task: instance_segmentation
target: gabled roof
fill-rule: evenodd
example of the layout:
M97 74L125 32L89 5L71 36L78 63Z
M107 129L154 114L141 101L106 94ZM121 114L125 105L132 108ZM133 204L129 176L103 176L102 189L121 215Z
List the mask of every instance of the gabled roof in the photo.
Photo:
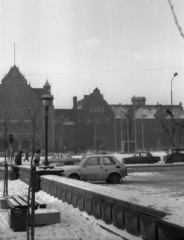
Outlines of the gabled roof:
M99 89L97 88L96 87L92 93L88 95L84 95L84 98L77 102L77 108L78 110L82 109L82 108L86 102L87 101L90 99L97 98L102 98L103 100L103 95L101 94Z
M44 88L32 88L35 93L38 97L40 97L45 94L47 93Z
M25 84L27 85L27 81L22 73L20 72L18 67L14 65L14 66L10 68L9 72L5 75L1 82L2 82L3 86L5 84L10 84L14 83Z

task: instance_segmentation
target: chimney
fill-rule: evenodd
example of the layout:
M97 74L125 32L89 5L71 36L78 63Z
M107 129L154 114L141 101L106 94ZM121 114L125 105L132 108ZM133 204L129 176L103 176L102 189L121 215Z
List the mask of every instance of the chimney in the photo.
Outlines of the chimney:
M76 110L77 110L77 97L75 95L73 98L73 109Z

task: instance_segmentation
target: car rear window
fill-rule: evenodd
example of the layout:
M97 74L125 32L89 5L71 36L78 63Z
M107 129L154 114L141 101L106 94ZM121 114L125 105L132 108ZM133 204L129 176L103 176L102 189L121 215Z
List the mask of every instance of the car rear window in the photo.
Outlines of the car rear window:
M117 163L110 157L103 157L103 164L106 165L114 165Z

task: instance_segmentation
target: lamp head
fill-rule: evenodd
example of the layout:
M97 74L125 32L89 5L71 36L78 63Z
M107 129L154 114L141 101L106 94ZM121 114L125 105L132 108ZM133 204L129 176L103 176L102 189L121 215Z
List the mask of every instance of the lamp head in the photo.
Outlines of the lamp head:
M176 77L178 74L179 73L174 73L174 77Z
M43 96L39 98L41 99L44 106L45 107L49 107L49 106L54 98L53 97L51 94L47 94L45 95L41 95Z

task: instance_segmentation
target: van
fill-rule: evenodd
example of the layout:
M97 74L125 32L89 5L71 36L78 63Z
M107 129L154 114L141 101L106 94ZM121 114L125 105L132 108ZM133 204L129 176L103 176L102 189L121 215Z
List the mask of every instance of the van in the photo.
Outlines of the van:
M170 148L169 150L168 148L167 155L163 157L163 159L166 164L169 163L180 162L184 162L184 148Z

